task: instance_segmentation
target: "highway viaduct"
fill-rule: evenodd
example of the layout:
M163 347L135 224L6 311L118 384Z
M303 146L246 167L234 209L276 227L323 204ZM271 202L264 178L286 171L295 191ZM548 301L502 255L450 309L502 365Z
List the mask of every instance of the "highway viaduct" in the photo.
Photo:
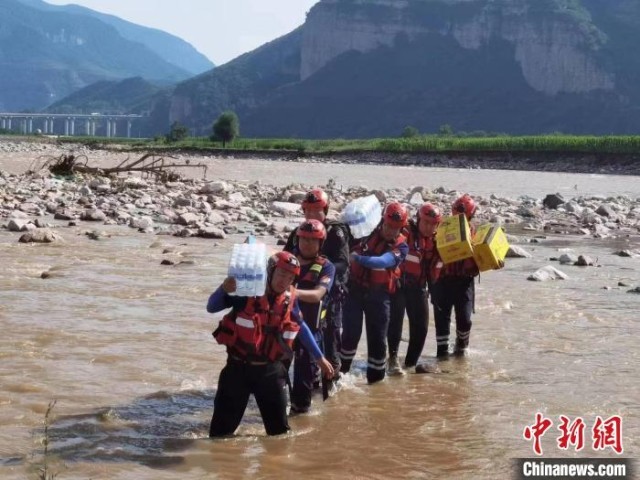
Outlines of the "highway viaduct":
M26 135L36 133L51 135L79 136L84 135L88 136L123 137L131 138L134 121L145 118L141 115L112 115L95 113L89 114L60 114L38 113L0 113L0 129L12 131Z

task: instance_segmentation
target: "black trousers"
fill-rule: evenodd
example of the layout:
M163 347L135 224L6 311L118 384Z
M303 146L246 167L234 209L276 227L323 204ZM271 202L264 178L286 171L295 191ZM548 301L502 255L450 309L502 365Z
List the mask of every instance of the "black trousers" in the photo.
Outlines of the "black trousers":
M358 287L352 287L349 292L344 311L342 341L340 357L342 361L341 372L345 373L349 372L353 360L356 354L359 341L362 334L363 316L367 335L367 379L369 384L384 380L386 371L387 335L390 316L390 295L385 291L372 291Z
M456 327L457 347L463 349L468 347L472 322L471 317L474 309L475 293L475 283L473 277L445 277L434 283L431 297L434 308L434 315L436 330L436 339L439 351L448 347L452 309L455 311Z
M323 329L324 356L332 365L337 375L341 366L340 354L342 321L344 304L346 297L341 295L333 295L328 305L327 310L326 322Z
M211 422L209 437L216 437L225 436L233 434L239 425L246 409L250 395L254 394L266 431L267 435L276 435L285 433L290 429L287 418L287 372L282 362L275 362L264 365L251 365L229 357L227 364L221 371L214 403L214 410Z
M402 333L405 310L409 321L409 343L404 363L406 367L412 367L416 365L423 350L428 330L429 313L428 306L428 295L425 289L417 286L405 286L398 288L391 298L391 312L388 333L389 356L397 356Z
M299 412L307 411L311 405L315 381L319 376L319 367L308 350L303 345L297 337L294 346L294 362L293 385L291 393L291 400L292 408ZM323 332L322 330L313 332L316 342L320 345L322 351L322 341L321 339Z

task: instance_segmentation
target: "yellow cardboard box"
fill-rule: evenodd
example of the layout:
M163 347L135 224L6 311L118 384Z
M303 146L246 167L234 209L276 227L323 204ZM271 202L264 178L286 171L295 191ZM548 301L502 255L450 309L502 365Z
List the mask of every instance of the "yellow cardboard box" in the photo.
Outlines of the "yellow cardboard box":
M471 241L470 227L464 214L459 214L451 217L445 217L437 229L436 234L437 249L444 264L447 264L473 257L473 251Z
M503 229L499 226L489 224L485 224L477 228L472 240L473 250L473 257L480 271L494 270L500 268L500 263L503 262L509 249L509 244Z

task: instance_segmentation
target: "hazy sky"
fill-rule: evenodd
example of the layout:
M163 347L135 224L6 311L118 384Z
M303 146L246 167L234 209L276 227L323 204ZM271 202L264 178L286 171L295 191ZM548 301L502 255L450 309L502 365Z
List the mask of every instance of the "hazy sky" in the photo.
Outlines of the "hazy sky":
M44 0L48 3L57 5L74 4L81 5L97 11L114 15L134 23L160 29L186 40L218 66L269 41L289 32L304 22L306 12L319 0Z

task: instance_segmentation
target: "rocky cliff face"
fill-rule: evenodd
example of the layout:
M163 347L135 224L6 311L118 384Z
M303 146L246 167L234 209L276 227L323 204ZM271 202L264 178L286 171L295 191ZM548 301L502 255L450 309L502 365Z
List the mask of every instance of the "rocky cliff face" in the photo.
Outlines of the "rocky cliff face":
M513 48L515 57L529 86L535 90L550 95L561 93L584 93L599 90L609 91L615 88L615 75L607 70L599 63L597 54L603 35L591 24L588 12L580 8L572 10L561 1L553 2L542 0L443 0L427 3L423 0L323 0L312 9L303 30L301 54L301 78L306 79L342 54L353 50L364 53L372 51L382 46L392 46L400 36L412 41L423 35L436 33L443 36L451 36L465 49L476 50L494 41L507 41ZM546 12L539 11L542 4L547 8Z

